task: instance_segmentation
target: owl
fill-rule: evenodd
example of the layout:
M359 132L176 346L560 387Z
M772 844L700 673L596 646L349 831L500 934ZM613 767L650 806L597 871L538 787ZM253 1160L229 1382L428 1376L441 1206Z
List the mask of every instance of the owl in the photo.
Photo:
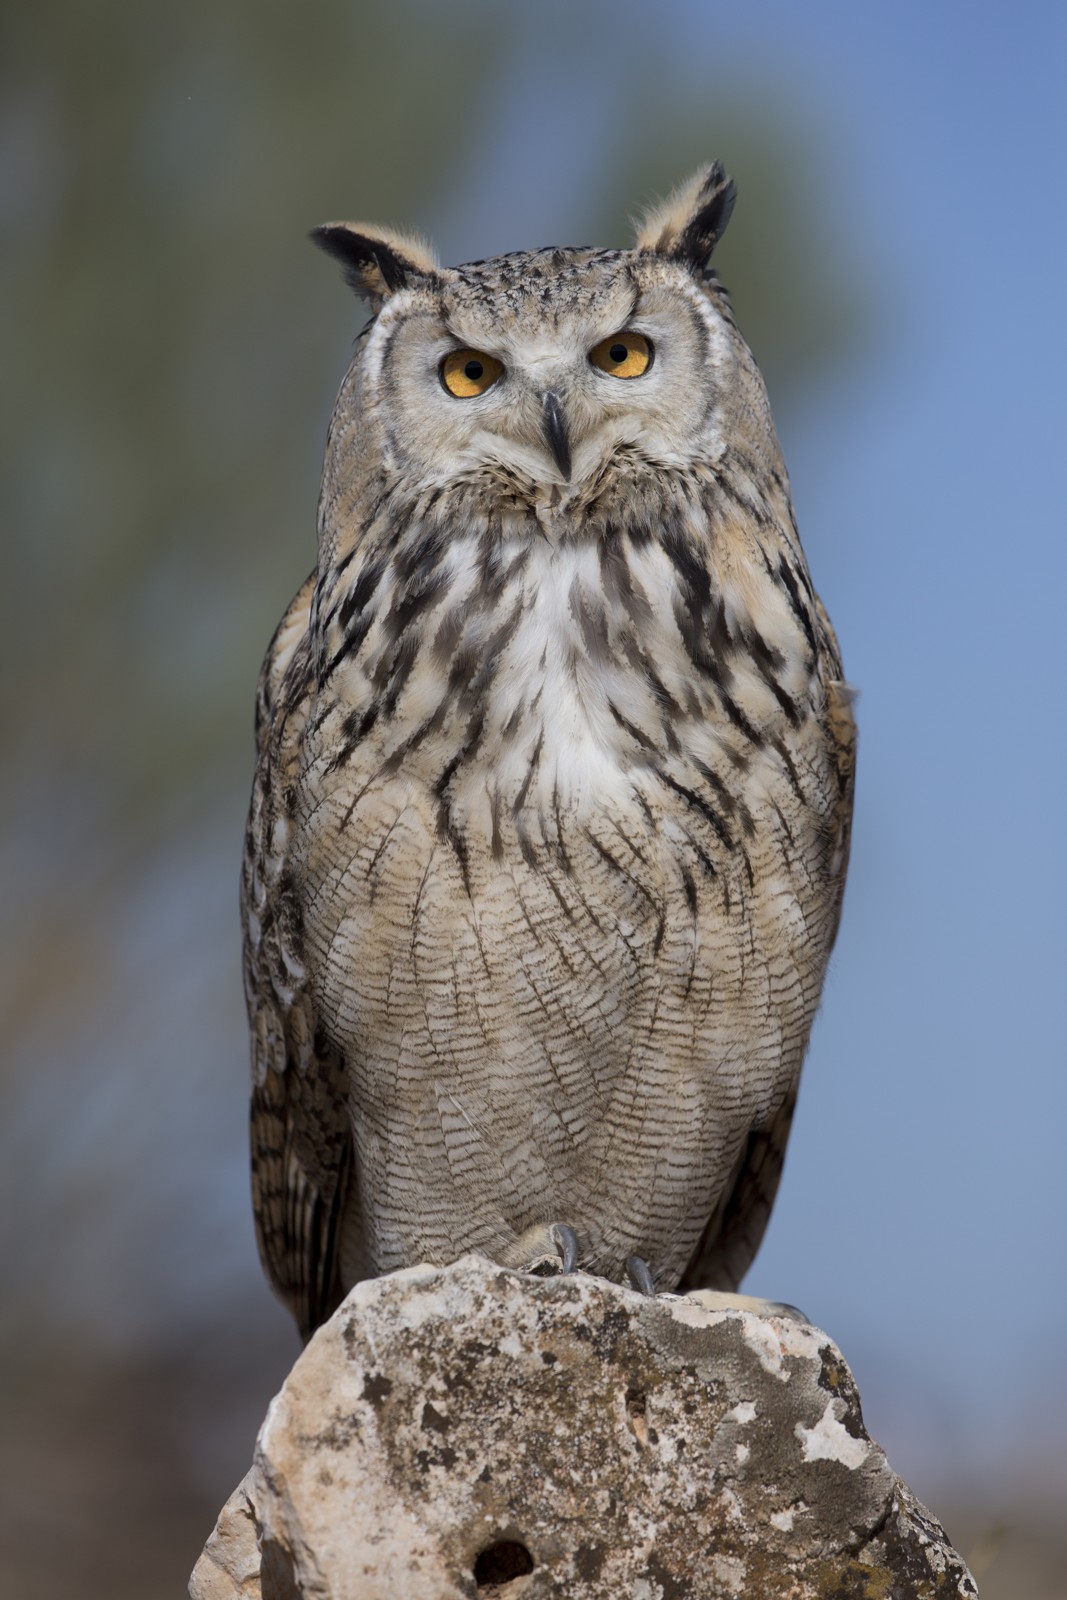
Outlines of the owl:
M270 1280L307 1338L358 1280L420 1262L447 1263L472 1250L519 1271L589 1271L651 1291L737 1286L760 1243L777 1187L804 1053L839 919L849 842L856 737L835 636L809 577L764 385L709 260L733 210L735 187L715 163L644 218L632 249L545 248L443 269L423 242L383 228L341 223L314 230L372 312L340 390L327 438L318 520L318 562L273 635L257 691L257 759L243 874L246 991L252 1038L252 1174L258 1244Z

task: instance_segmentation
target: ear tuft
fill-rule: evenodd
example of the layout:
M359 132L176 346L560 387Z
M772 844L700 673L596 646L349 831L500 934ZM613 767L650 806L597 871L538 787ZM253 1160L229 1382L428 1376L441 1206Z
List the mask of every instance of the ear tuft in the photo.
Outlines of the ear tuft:
M638 250L662 254L672 259L684 261L698 272L705 268L729 221L736 198L735 184L726 174L720 163L716 162L709 167L700 170L669 197L646 214L638 230L636 244Z
M432 249L421 239L384 228L351 223L330 223L312 229L310 236L314 242L342 263L345 279L358 294L369 301L375 310L396 291L418 281L435 278L439 270Z

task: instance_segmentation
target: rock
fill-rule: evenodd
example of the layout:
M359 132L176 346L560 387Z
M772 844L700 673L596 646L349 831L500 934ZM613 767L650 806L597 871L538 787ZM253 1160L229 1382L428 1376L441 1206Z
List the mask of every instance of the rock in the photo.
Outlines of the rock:
M220 1515L215 1528L196 1566L188 1590L195 1600L260 1600L262 1592L261 1577L261 1557L257 1535L257 1521L250 1496L254 1475L254 1467L229 1498Z
M261 1429L253 1469L228 1503L190 1582L193 1600L382 1600L565 1596L570 1600L697 1600L738 1595L809 1600L928 1600L977 1596L973 1581L937 1523L913 1497L864 1430L856 1387L843 1358L825 1333L788 1317L717 1308L714 1295L646 1297L583 1274L540 1279L507 1272L473 1255L446 1269L419 1267L359 1284L298 1360Z

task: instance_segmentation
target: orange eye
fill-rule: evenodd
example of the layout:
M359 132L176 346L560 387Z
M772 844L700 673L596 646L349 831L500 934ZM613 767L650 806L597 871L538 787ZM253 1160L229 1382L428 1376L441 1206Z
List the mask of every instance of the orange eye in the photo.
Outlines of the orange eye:
M596 368L615 377L629 379L643 375L652 365L654 352L651 342L641 334L630 330L615 334L597 344L590 352L589 359Z
M458 398L474 397L484 393L496 382L504 370L502 363L486 353L467 348L462 348L451 352L444 358L440 370L442 384L451 395Z

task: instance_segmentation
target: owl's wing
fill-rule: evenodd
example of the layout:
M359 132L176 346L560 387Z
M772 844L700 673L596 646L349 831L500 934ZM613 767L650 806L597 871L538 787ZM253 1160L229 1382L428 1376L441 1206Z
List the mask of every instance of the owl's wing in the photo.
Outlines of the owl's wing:
M344 1064L318 1027L304 975L299 907L292 892L288 855L293 791L311 686L307 631L313 581L310 577L287 611L268 650L258 687L256 724L258 761L248 822L242 882L245 984L252 1048L251 1148L253 1209L259 1253L272 1286L293 1313L305 1341L341 1300L340 1234L353 1167Z
M781 1176L797 1094L796 1082L769 1124L751 1132L721 1202L708 1223L679 1286L680 1291L704 1287L735 1292L755 1256L767 1225ZM836 638L821 603L817 602L825 703L823 722L833 751L837 783L831 823L829 875L832 889L830 945L835 937L840 916L850 844L857 736L851 705L855 695L843 679Z
M796 1101L796 1084L768 1126L751 1132L722 1201L709 1221L678 1288L681 1293L698 1287L735 1292L756 1255L768 1222L782 1172L785 1151Z
M845 682L836 637L821 601L816 599L817 623L822 649L822 674L825 693L824 723L829 735L835 759L837 788L833 825L833 851L830 872L836 895L834 920L831 932L831 947L839 924L850 850L857 744L857 728L852 708L856 697L855 690Z

